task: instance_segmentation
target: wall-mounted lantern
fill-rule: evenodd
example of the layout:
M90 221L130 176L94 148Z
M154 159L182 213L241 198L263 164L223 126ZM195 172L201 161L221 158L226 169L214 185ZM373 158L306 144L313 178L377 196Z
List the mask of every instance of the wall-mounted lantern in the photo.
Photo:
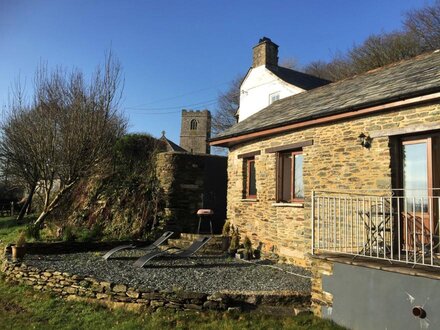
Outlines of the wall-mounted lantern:
M369 149L371 147L372 139L369 135L364 135L366 134L362 133L358 136L359 143L365 148Z

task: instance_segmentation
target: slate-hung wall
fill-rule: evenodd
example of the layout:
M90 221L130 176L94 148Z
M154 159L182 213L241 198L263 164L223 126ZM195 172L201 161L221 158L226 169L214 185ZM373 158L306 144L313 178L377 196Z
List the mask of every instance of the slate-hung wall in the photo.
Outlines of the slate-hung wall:
M430 124L440 119L440 105L435 103L396 109L374 115L365 116L312 127L240 144L231 148L228 160L228 202L227 217L240 229L241 237L248 236L253 240L255 245L261 242L266 252L275 252L288 261L299 265L310 266L310 261L307 255L311 250L311 190L391 189L391 164L390 137L374 137L370 150L361 146L358 137L361 133L367 134L376 131ZM304 204L286 204L282 206L276 205L276 153L267 153L265 149L309 140L313 140L313 145L303 147L303 174L305 194ZM255 200L244 200L244 181L243 160L237 156L260 150L260 155L255 156L257 196Z

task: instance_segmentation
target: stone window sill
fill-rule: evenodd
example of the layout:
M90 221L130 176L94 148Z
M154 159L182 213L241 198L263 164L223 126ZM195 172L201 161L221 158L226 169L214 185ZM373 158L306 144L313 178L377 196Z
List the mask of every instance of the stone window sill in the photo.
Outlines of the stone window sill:
M250 198L245 199L247 198L243 199L240 200L243 202L258 202L258 199L254 198L256 199Z
M289 207L302 208L304 207L304 203L302 202L293 202L291 203L273 203L272 206L279 207Z

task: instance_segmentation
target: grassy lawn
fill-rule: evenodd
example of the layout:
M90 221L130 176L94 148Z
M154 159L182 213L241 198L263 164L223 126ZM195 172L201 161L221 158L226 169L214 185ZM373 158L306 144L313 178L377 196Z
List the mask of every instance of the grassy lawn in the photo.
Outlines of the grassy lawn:
M302 315L295 317L289 317L271 316L253 313L239 314L235 315L216 313L159 312L151 314L136 312L131 312L120 309L111 310L101 305L82 302L69 302L20 286L10 286L0 279L0 317L2 329L148 329L167 329L171 328L182 329L342 329L327 321L308 315Z
M96 303L76 302L66 301L46 293L37 292L27 287L8 284L0 276L0 329L167 329L171 328L182 329L320 329L344 329L328 321L320 319L308 314L296 316L281 316L265 313L250 313L234 314L211 312L198 313L194 312L174 312L170 311L153 313L139 312L133 312L121 309L110 309ZM0 238L2 244L13 242L20 231L25 228L25 224L17 224L13 218L0 218Z
M26 224L35 218L33 215L25 217L24 221L17 223L16 218L14 217L0 217L0 247L5 245L9 243L14 243L20 232L26 228Z

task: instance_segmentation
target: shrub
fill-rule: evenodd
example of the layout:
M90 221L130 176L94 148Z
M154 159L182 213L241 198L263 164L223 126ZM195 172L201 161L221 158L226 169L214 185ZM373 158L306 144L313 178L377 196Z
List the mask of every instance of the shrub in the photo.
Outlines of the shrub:
M26 237L29 239L33 239L38 240L40 239L40 226L38 225L34 225L33 223L29 223L31 224L28 224L25 230Z
M252 252L252 243L248 236L246 236L243 243L245 251L251 254Z
M91 232L91 236L93 240L98 240L102 238L103 236L103 234L104 228L102 224L97 224L97 223L93 225L90 231Z
M70 226L66 226L63 228L62 235L62 240L65 241L69 242L74 241L76 237L74 233L73 228Z
M226 237L230 235L231 227L231 225L229 220L226 220L223 226L222 232L222 236Z
M240 243L240 235L238 229L232 229L232 234L231 241L229 249L230 252L236 251L239 247Z
M78 240L84 242L88 242L98 240L103 237L103 226L99 224L94 224L91 229L85 228L80 229L78 232Z
M26 235L25 231L22 231L17 239L16 244L14 244L18 247L22 247L25 246L26 242Z

